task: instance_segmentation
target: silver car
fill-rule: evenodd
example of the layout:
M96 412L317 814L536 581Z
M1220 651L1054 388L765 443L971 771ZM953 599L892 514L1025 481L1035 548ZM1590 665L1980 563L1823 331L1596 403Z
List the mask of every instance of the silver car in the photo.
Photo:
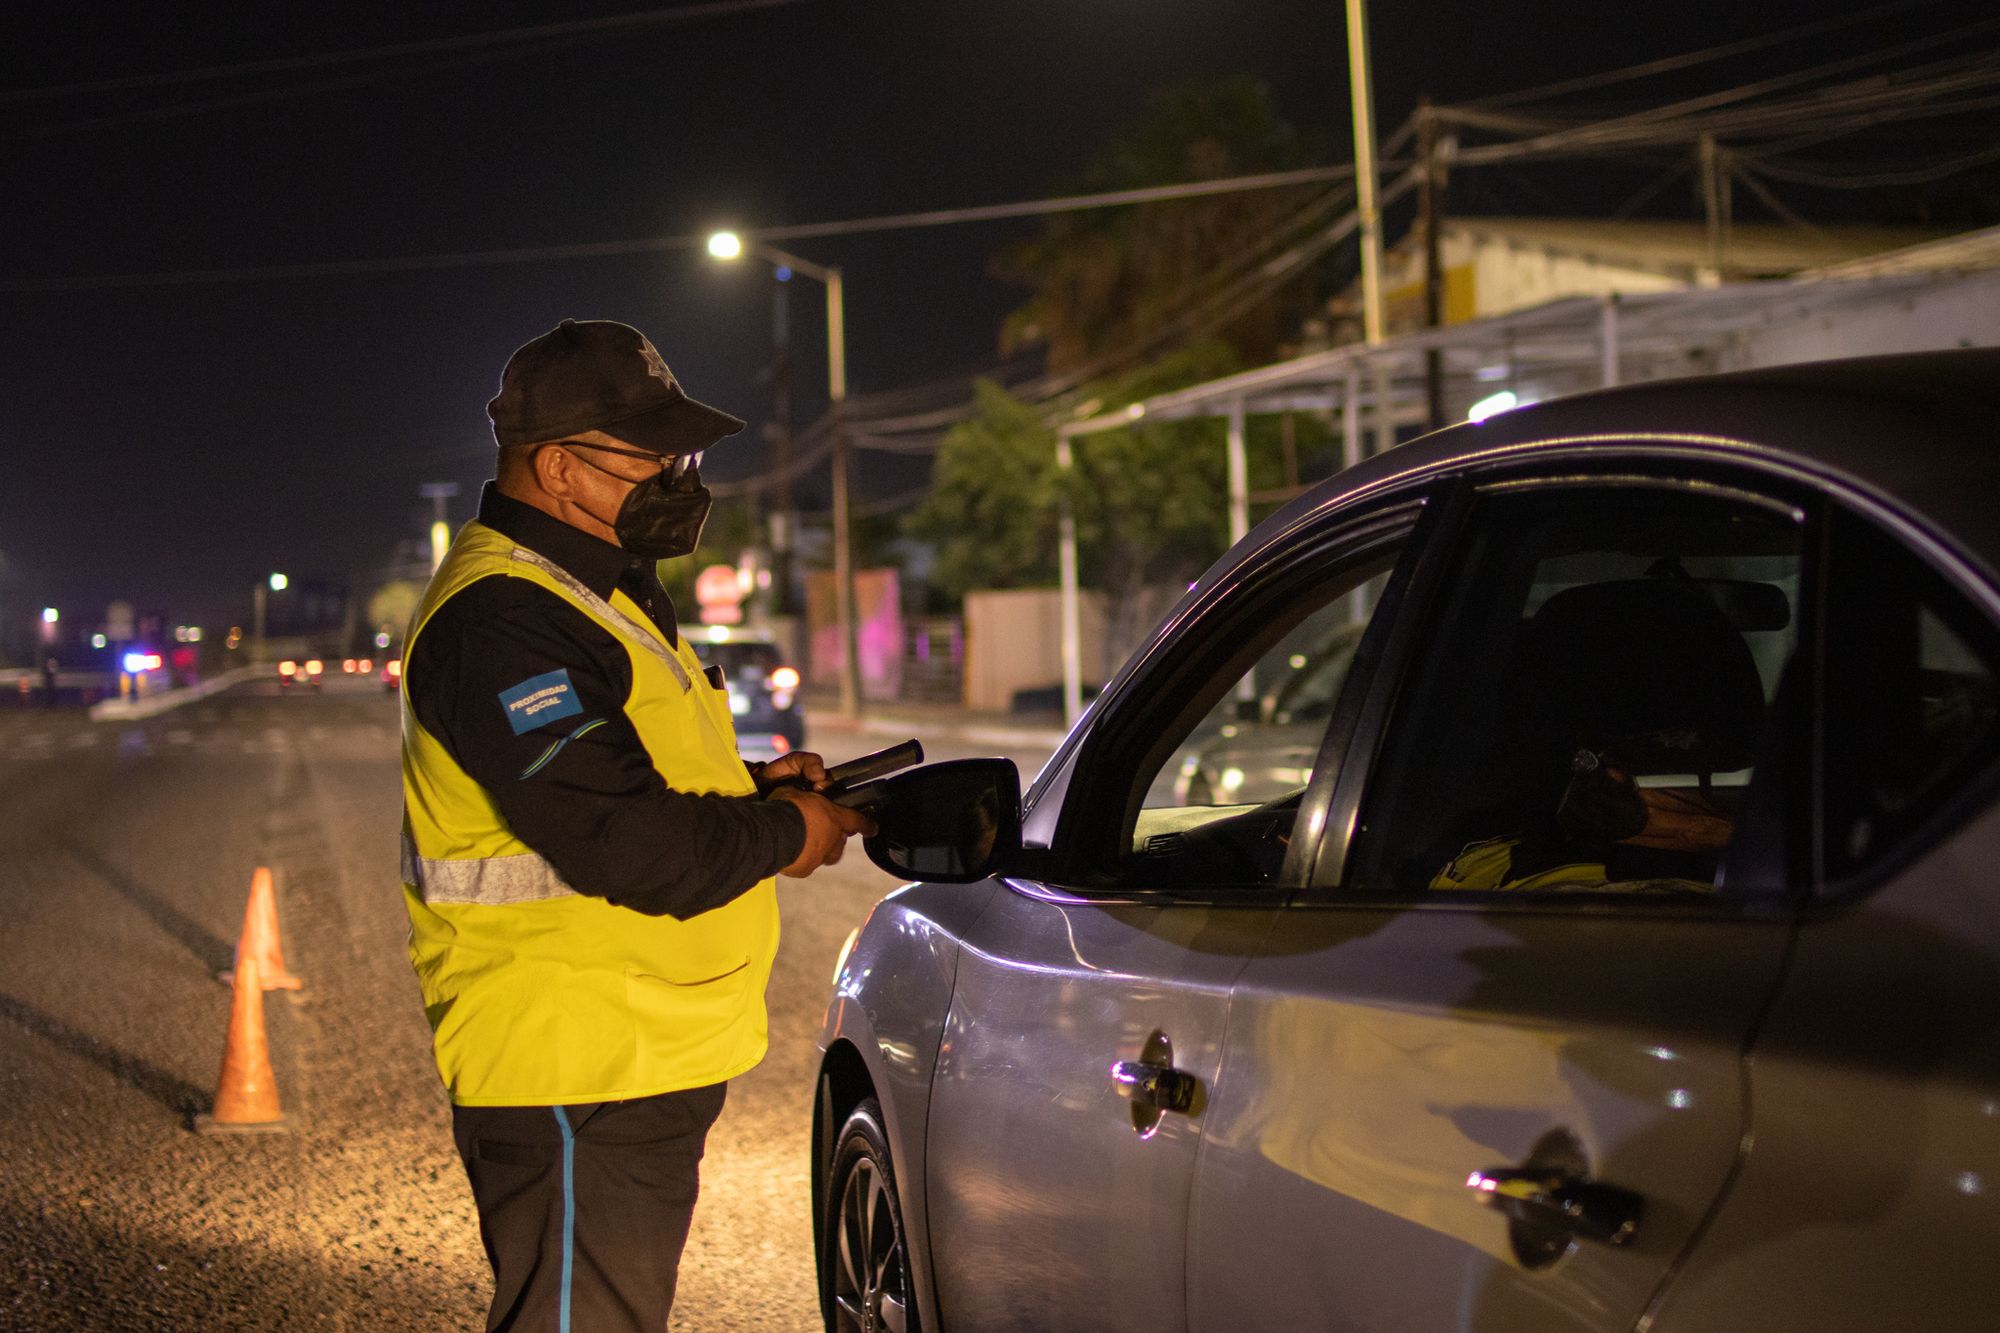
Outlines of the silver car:
M1969 351L1748 373L1581 395L1444 431L1367 461L1297 500L1227 553L1103 693L1023 797L1006 760L931 765L885 781L874 860L915 881L879 903L843 958L825 1021L812 1141L820 1271L828 1328L847 1330L1991 1329L2000 1300L2000 437L2000 351ZM1353 619L1357 590L1380 578L1350 664L1295 785L1258 804L1175 805L1160 784L1204 719L1272 674L1271 658Z

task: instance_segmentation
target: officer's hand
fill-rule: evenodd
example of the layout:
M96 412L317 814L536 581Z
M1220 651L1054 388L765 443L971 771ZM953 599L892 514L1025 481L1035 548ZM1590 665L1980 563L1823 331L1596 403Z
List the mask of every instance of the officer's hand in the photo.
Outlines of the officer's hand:
M838 862L843 854L847 837L854 834L871 835L877 831L875 822L865 814L836 804L816 793L793 787L780 787L773 792L770 799L790 802L800 811L806 826L805 843L798 857L778 872L789 877L804 878L822 866Z
M829 784L821 755L810 752L795 751L763 764L755 774L759 791L767 794L778 787L803 785L813 790L819 790Z

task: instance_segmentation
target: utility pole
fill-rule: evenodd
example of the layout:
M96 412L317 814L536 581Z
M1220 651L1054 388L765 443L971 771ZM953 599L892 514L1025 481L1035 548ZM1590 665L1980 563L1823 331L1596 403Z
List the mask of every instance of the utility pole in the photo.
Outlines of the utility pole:
M839 685L842 716L850 720L859 720L861 705L849 510L849 445L846 433L844 404L847 394L844 324L844 287L841 269L814 263L753 239L749 250L787 271L801 273L825 285L826 298L832 469L833 537L838 630L843 646ZM727 262L741 257L747 247L735 232L719 231L708 237L708 253ZM789 481L781 494L789 495Z
M790 589L796 518L793 479L791 475L793 440L791 397L792 362L789 309L790 269L781 265L774 270L773 303L774 357L772 371L772 417L769 428L777 476L772 512L769 519L772 550L773 609L777 615L789 615L793 609Z
M1442 202L1444 181L1436 128L1436 114L1429 96L1422 97L1418 110L1418 132L1421 169L1419 203L1424 252L1424 299L1425 327L1436 330L1443 322L1443 278L1441 254ZM1432 346L1425 351L1426 429L1433 432L1444 427L1442 350Z
M1371 346L1382 342L1385 335L1381 280L1382 248L1376 172L1372 90L1363 0L1346 0L1356 179L1358 234L1360 239L1365 339Z
M1713 135L1705 133L1700 136L1698 147L1699 169L1707 231L1708 248L1707 285L1719 285L1723 280L1728 257L1731 204L1729 179L1725 168L1724 151L1719 148Z
M829 382L833 435L831 461L832 475L833 535L836 591L836 617L842 640L842 660L839 680L840 712L847 719L861 718L861 694L850 516L849 451L844 406L847 393L844 328L844 291L841 269L829 266L825 271L829 349Z

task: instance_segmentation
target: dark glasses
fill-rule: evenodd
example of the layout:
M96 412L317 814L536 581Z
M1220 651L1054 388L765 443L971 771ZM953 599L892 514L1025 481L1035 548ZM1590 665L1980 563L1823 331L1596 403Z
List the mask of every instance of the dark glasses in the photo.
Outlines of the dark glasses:
M670 480L679 481L697 467L702 455L700 451L676 455L664 455L650 451L617 447L573 440L556 441L562 447L575 449L592 450L637 458L657 463Z

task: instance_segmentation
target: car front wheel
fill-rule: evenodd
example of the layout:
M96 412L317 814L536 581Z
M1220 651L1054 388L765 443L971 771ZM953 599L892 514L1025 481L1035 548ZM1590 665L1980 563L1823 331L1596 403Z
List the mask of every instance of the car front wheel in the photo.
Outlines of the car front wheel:
M920 1326L914 1305L909 1256L891 1156L878 1103L870 1098L859 1103L843 1126L836 1146L823 1205L826 1242L821 1275L823 1303L830 1333L916 1333Z

